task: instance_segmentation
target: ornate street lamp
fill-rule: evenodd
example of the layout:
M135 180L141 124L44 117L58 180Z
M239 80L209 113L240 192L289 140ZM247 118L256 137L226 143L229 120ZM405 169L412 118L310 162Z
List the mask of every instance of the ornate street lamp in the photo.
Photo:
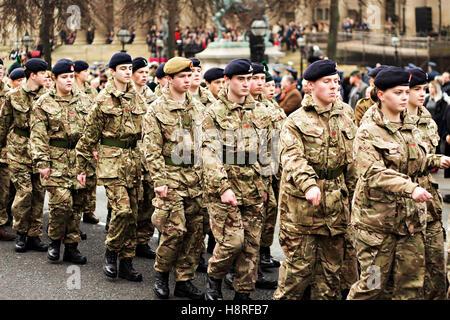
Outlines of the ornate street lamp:
M392 46L394 46L395 50L395 65L398 66L398 47L400 44L400 39L398 37L394 36L391 39Z
M28 49L30 45L34 42L33 38L30 37L28 32L27 30L24 36L23 36L21 40L23 46L24 45L26 48L26 52L28 52Z
M250 60L256 62L262 62L264 59L265 44L264 43L264 37L267 31L267 26L265 20L254 20L251 25L250 42L250 51L251 55Z
M297 46L299 47L300 55L300 78L302 78L303 70L303 51L306 44L306 40L302 37L298 37L300 38L297 38Z
M122 44L122 48L121 52L126 52L125 48L125 44L129 42L131 38L131 35L129 31L123 26L118 32L117 35L117 37Z

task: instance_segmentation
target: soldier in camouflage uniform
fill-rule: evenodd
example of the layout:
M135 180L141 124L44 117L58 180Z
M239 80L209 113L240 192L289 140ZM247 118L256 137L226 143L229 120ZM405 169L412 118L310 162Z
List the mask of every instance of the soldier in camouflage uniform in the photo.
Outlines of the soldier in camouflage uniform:
M97 178L95 174L96 162L95 156L89 168L94 169L88 171L86 183L86 187L87 191L84 194L86 198L83 201L83 206L82 210L83 214L83 222L87 223L96 224L100 221L95 215L96 203L96 194ZM75 88L79 90L90 97L91 101L94 102L97 95L97 90L90 86L88 82L89 76L89 64L82 60L74 60L75 78ZM88 106L90 111L93 105Z
M15 239L15 235L9 232L5 229L5 225L8 224L9 216L8 218L7 208L10 201L10 182L10 178L9 171L7 163L6 154L7 148L3 148L0 152L0 240L10 241ZM3 62L0 58L0 108L4 105L5 101L6 93L8 92L8 88L3 80L5 70L3 64Z
M282 263L279 272L278 287L274 294L274 299L302 299L306 288L311 285L311 299L339 299L341 295L340 290L341 267L344 260L345 236L350 215L349 206L352 196L356 179L352 164L353 160L353 142L356 130L352 108L338 99L336 89L340 86L335 62L328 60L319 60L308 67L303 76L311 90L311 95L306 95L302 102L302 106L285 120L280 137L281 166L282 171L279 200L280 228L279 240L286 257Z
M156 256L154 251L149 247L149 242L154 232L154 227L152 224L151 219L154 209L152 205L152 201L155 196L152 178L143 164L142 178L139 195L137 227L137 235L136 256L152 259ZM141 94L146 104L146 112L150 104L156 99L155 95L150 88L146 85L149 74L149 69L147 59L140 57L133 59L133 70L132 79L138 93ZM141 156L143 161L144 158L143 153Z
M223 73L224 70L221 68L210 68L205 72L204 76L205 82L209 91L213 96L216 100L218 97L218 95L221 90L225 88L225 81Z
M434 197L417 183L418 177L431 168L437 166L446 167L450 166L450 158L427 154L428 146L422 141L421 134L406 111L408 97L410 73L398 67L390 67L379 72L375 79L375 84L378 89L379 104L369 109L368 119L359 126L354 145L355 166L359 178L357 184L353 201L351 223L355 231L355 243L361 271L360 280L352 285L348 299L373 299L382 298L386 290L389 279L392 279L392 299L422 299L425 270L424 234L427 216L425 203Z
M434 198L427 202L427 223L425 235L425 259L426 269L424 283L424 299L429 300L443 300L446 296L445 247L445 229L443 228L442 219L443 199L438 189L438 185L431 173L424 170L424 174L419 176L417 181L419 185L428 191ZM422 134L422 142L429 147L426 153L434 154L439 143L440 138L438 134L438 128L430 113L423 105L425 99L428 77L426 73L420 68L414 68L406 70L412 75L409 85L410 89L408 103L408 114Z
M128 54L120 52L113 55L109 63L112 77L108 81L107 86L98 94L93 108L88 117L85 131L78 143L76 149L77 156L76 165L78 174L77 178L81 184L85 184L86 169L93 157L92 151L98 146L97 178L99 184L105 187L108 202L112 209L111 220L105 243L106 248L103 271L107 277L117 278L117 258L120 258L119 271L119 277L132 281L142 281L142 275L133 268L132 260L135 255L137 214L138 206L138 192L141 179L141 158L137 143L140 139L142 120L146 109L145 102L137 92L131 81L132 67L132 59Z
M202 299L202 292L191 283L194 278L202 247L203 232L202 191L201 185L202 173L201 169L196 162L198 158L198 142L201 135L201 126L204 116L204 106L195 99L187 92L190 86L192 74L192 63L189 59L178 57L170 59L165 65L164 71L168 80L168 87L157 100L152 103L144 119L143 138L143 149L145 157L145 166L153 178L156 195L153 201L155 208L152 218L153 223L161 235L155 261L156 279L154 291L159 298L165 299L169 297L168 279L170 271L174 270L174 275L176 283L174 295L180 297L187 297L191 299Z
M267 188L262 179L261 165L267 166L271 160L267 140L271 133L271 117L264 105L254 100L250 95L250 83L253 71L250 60L245 59L235 59L226 66L224 73L228 88L219 93L218 101L211 105L208 111L209 115L203 125L204 134L202 150L205 190L207 194L207 204L211 227L216 243L213 255L209 260L207 290L205 297L208 301L222 299L221 285L222 281L234 262L236 275L233 282L236 300L250 299L250 292L255 289L259 256L259 246L264 215L264 203L267 199Z
M78 184L76 177L75 157L75 146L84 131L85 123L92 102L88 96L73 87L75 79L73 62L67 59L61 59L53 66L52 71L55 78L55 87L40 97L34 105L31 115L31 129L30 142L33 146L32 151L33 161L38 169L41 176L41 182L49 194L49 222L48 235L51 241L48 250L48 259L52 261L58 261L60 257L60 245L63 240L65 247L63 261L72 262L76 264L85 264L88 260L78 251L78 244L81 240L80 235L80 224L82 208L86 190Z
M16 193L12 208L14 219L13 228L17 233L15 251L24 252L29 249L45 252L48 248L39 240L42 235L44 196L45 192L41 184L37 170L32 164L31 151L32 147L29 143L30 129L30 115L33 103L46 91L43 87L48 66L45 61L33 57L24 64L27 81L20 88L10 91L6 96L5 103L0 110L0 147L3 148L7 144L7 157L11 180L15 187Z

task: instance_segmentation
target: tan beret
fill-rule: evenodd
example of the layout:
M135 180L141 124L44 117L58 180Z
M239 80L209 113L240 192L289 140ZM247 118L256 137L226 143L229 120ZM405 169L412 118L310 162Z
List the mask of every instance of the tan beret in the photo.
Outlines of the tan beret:
M174 57L167 61L164 67L164 73L168 75L172 75L182 71L186 69L192 69L193 65L192 61L186 58L180 57Z

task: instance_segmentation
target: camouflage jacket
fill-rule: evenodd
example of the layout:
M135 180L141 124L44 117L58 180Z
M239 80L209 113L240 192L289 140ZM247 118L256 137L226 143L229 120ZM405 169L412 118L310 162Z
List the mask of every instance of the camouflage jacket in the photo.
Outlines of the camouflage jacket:
M92 101L95 100L95 99L98 94L97 90L90 86L88 82L85 82L84 84L84 88L82 88L82 90L85 94L89 96Z
M86 173L88 164L93 158L92 151L98 146L97 177L99 185L122 185L128 187L137 187L141 177L141 159L137 143L140 139L142 122L146 107L145 102L135 89L134 85L128 84L126 93L116 89L112 78L96 98L93 109L88 116L85 132L79 141L76 148L76 165L78 173Z
M21 87L8 92L5 99L5 102L0 111L0 147L4 147L7 141L7 156L8 162L13 161L24 165L31 166L32 164L32 157L29 143L30 125L30 115L33 104L46 90L44 87L40 87L37 91L29 91L26 81Z
M201 135L201 124L204 118L204 106L187 93L185 104L180 104L172 98L169 90L165 90L159 98L152 103L144 119L142 148L145 159L145 167L150 173L156 187L167 185L170 190L175 190L178 195L186 197L195 197L201 194L200 182L202 177L201 168L198 164L199 158L199 146ZM185 166L179 165L183 163Z
M198 99L206 108L209 108L216 100L213 95L208 88L205 88L201 86L199 88L199 95L200 95Z
M38 169L50 168L50 178L40 180L44 186L56 186L70 188L78 188L75 164L76 157L74 148L84 131L86 120L92 103L90 97L78 90L74 90L72 95L65 97L58 96L54 89L39 98L34 105L31 114L31 129L30 142L33 146L32 150L33 162ZM69 145L64 148L64 144Z
M419 107L417 115L410 115L413 121L422 134L422 140L428 147L427 153L434 154L440 141L440 138L438 134L438 128L429 111L423 106ZM427 202L427 222L436 221L442 221L443 198L438 189L438 183L430 173L426 172L427 174L420 176L418 180L419 185L427 190L433 195L433 199Z
M349 207L356 182L356 173L353 166L353 143L356 131L353 115L353 111L350 106L338 100L329 108L320 107L316 105L310 95L306 95L300 108L288 117L283 126L280 139L280 153L282 173L280 188L280 227L290 232L304 234L336 235L345 233L350 217ZM313 186L319 187L321 192L321 201L319 206L315 207L305 198L305 193Z
M270 153L266 153L270 148L261 148L261 143L271 135L271 117L264 105L254 100L251 96L247 96L245 101L242 105L228 101L226 90L222 90L219 94L217 101L211 105L208 111L209 116L205 118L203 125L202 154L205 191L210 199L214 201L220 201L220 196L228 189L232 189L236 196L239 205L252 205L260 202L267 187L262 178L261 164L266 165L270 164ZM243 160L248 158L250 161Z
M147 107L154 101L158 98L157 97L155 93L146 85L142 87L144 88L143 89L142 93L140 93L143 97L147 105Z
M356 124L359 128L360 124L360 122L366 112L374 103L374 102L370 97L368 98L363 98L359 100L358 101L355 106L355 112Z
M6 95L10 89L6 84L5 82L1 81L0 82L0 108L2 108L5 103ZM2 163L6 164L7 162L7 149L8 148L4 147L0 149L0 163ZM0 121L1 123L1 119Z
M379 108L371 108L368 118L359 128L356 135L354 147L355 165L359 179L358 180L353 201L352 224L359 228L381 233L405 235L422 231L426 226L426 207L424 203L415 202L411 197L412 192L418 186L417 176L425 170L439 165L440 157L427 153L428 146L421 139L421 134L410 117L404 112L402 116L402 123L397 126L384 118Z

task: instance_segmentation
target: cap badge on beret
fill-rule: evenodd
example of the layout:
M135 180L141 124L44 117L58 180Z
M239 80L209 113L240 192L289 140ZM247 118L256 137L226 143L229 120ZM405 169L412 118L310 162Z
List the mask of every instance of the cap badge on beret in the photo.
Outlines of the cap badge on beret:
M410 82L413 75L414 74L410 73L408 82Z
M70 70L70 71L74 71L74 65L71 65Z
M253 72L253 67L250 65L248 72L250 73Z

